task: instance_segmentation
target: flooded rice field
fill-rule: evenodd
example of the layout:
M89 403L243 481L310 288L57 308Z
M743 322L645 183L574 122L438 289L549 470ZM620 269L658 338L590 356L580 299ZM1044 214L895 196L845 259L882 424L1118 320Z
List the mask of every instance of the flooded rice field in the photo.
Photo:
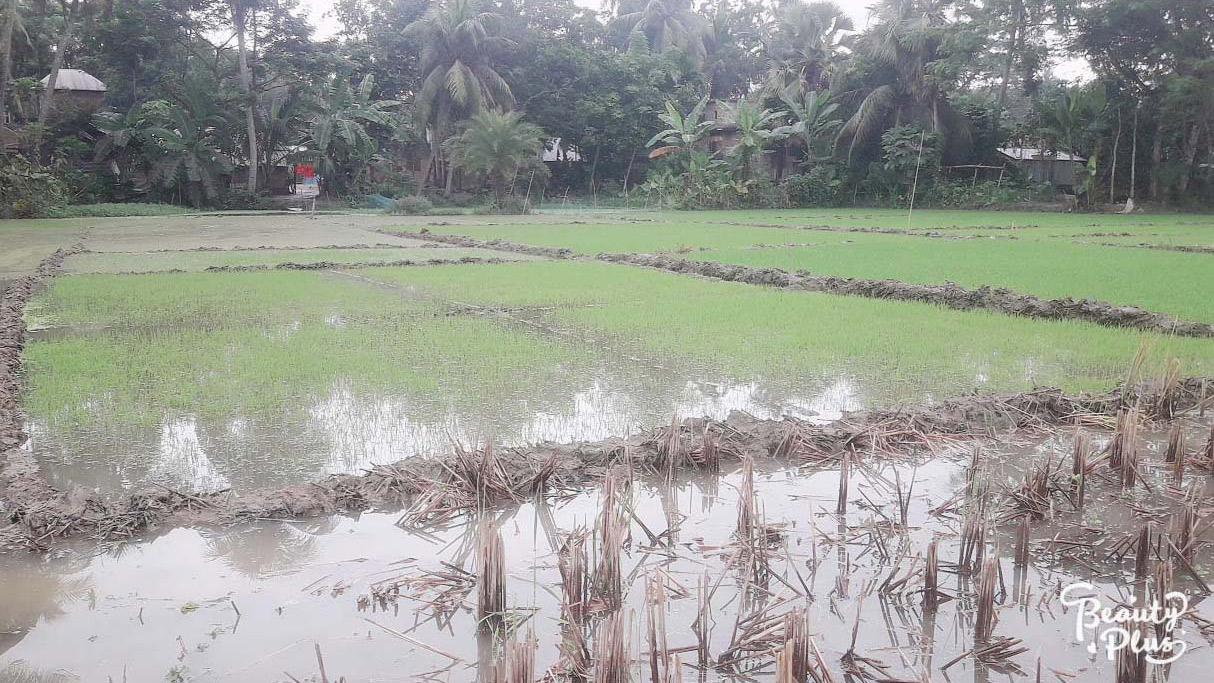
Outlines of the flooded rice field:
M1214 486L1214 400L1209 339L1090 321L931 305L917 299L841 295L594 259L595 249L634 254L660 243L684 253L730 244L747 252L817 248L766 238L756 226L701 228L712 216L603 216L592 229L568 217L412 219L384 216L194 216L50 224L23 256L0 264L0 625L0 683L63 681L482 681L906 683L932 681L1201 682L1214 664L1214 547L1208 542ZM437 236L476 227L505 243ZM1164 287L1162 304L1193 293ZM511 246L517 227L535 243Z
M1093 470L1080 507L1068 477L1056 478L1049 463L1063 463L1069 476L1074 440L1071 430L1056 434L1023 432L978 442L942 438L927 449L891 458L873 455L838 464L735 463L722 474L664 476L619 466L603 487L564 491L429 524L413 511L263 522L220 529L175 529L94 552L64 548L44 558L4 557L0 568L0 680L399 681L488 681L549 679L729 681L764 680L951 681L1112 681L1115 665L1089 629L1075 636L1079 607L1063 605L1066 586L1086 581L1086 592L1113 606L1160 580L1192 599L1174 635L1189 649L1167 669L1170 681L1199 681L1213 663L1214 613L1195 579L1167 558L1182 516L1197 505L1170 491L1209 496L1209 474L1192 473L1170 489L1171 474L1162 462L1167 433L1140 433L1144 483L1124 492L1105 462ZM1028 511L1030 538L1022 550L1019 535L1023 488L1044 469L1050 481L1040 518ZM1214 561L1209 544L1197 544L1184 566L1209 577ZM808 644L800 678L785 678L789 642ZM1112 435L1099 428L1086 430L1093 455L1104 451ZM520 658L534 663L531 678L501 678ZM1149 551L1138 556L1132 542L1151 520ZM1137 557L1154 573L1140 586L1134 580ZM1190 422L1186 435L1198 443L1207 425Z
M115 495L157 483L189 491L208 492L232 488L243 490L308 482L330 474L358 474L376 466L414 457L447 453L453 444L491 442L508 447L600 440L634 433L670 420L672 414L722 419L735 410L771 420L788 416L817 421L835 420L845 411L863 408L863 400L855 383L843 378L804 396L757 383L708 382L637 367L617 369L602 367L570 372L562 378L573 387L549 383L519 387L485 401L428 395L381 395L353 390L346 382L336 383L328 394L312 401L305 411L291 411L272 417L207 418L189 414L170 415L152 426L102 420L83 424L35 419L28 424L29 439L23 447L38 459L51 482L60 487L80 486Z

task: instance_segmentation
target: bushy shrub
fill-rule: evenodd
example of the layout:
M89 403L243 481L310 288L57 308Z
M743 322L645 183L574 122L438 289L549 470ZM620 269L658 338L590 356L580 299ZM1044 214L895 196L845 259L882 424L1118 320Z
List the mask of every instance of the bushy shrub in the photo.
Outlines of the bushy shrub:
M222 193L216 198L215 207L221 210L267 210L275 208L270 197L261 196L242 190L229 190Z
M432 202L424 196L414 195L410 195L396 199L394 204L391 209L391 213L401 215L425 215L431 212L434 207Z
M54 209L67 205L67 190L62 181L54 175L53 170L30 161L20 154L0 154L0 218L26 218L48 216Z
M782 181L780 187L789 205L793 207L825 207L837 205L843 182L835 168L829 165L818 165L803 173L789 176Z
M985 208L1051 201L1054 197L1054 189L1047 184L987 181L974 182L967 180L938 181L928 188L920 188L921 192L916 199L916 205L927 207L969 209Z
M487 205L478 210L478 213L510 215L519 215L529 213L531 208L524 198L512 195L505 195L499 199L493 200Z
M130 202L132 203L99 203L72 205L56 207L48 211L45 216L51 218L84 218L107 217L151 216L181 215L193 211L184 207L168 204Z

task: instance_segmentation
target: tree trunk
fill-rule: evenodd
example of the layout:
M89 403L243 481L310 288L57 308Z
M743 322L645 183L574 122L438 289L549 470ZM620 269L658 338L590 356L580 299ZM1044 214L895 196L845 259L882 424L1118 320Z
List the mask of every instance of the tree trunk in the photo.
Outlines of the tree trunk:
M249 67L245 33L246 29L244 8L238 7L238 0L229 0L238 46L238 61L240 81L246 98L246 120L248 143L248 161L249 165L247 187L249 193L255 194L257 189L258 169L258 158L255 109L256 105L253 90L252 74Z
M61 0L64 18L64 26L57 45L47 83L41 101L38 120L40 137L44 133L47 122L54 105L54 94L59 71L62 67L64 54L71 39L76 11L80 0L73 0L70 8L65 1Z
M1130 179L1129 200L1133 200L1136 196L1136 175L1138 142L1138 118L1140 103L1136 103L1133 126L1132 150L1131 167L1130 172L1131 174Z
M1002 70L1000 88L997 101L1001 108L1005 105L1012 67L1019 52L1024 32L1024 10L1023 1L1017 4L1015 25L1009 38L1008 52L1005 59Z
M4 16L0 16L0 21L3 27L0 31L0 125L5 123L6 117L7 90L11 75L12 34L17 18L17 0L2 0L6 2ZM4 152L1 148L0 153Z
M1191 127L1189 133L1186 137L1185 142L1184 156L1185 162L1185 171L1181 176L1179 180L1178 192L1183 200L1183 195L1187 192L1194 166L1198 150L1198 144L1200 140L1200 124L1194 123Z
M1122 130L1122 114L1120 106L1117 111L1118 121L1112 151L1109 191L1109 204L1115 202L1115 189L1117 165L1117 160L1120 138Z
M1162 149L1163 123L1161 117L1157 122L1152 148L1151 157L1152 166L1149 190L1149 195L1152 201L1159 201L1160 177L1162 162Z

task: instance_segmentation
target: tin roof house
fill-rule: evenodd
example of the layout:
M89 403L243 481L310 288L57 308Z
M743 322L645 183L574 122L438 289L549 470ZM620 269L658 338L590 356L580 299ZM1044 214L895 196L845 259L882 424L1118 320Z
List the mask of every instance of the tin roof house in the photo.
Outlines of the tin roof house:
M80 114L90 114L100 109L104 103L107 87L103 82L85 71L76 69L60 69L56 77L53 104L56 113L63 116L70 116ZM49 84L50 74L40 80L44 88Z
M1038 148L1008 147L997 150L1001 156L1012 161L1035 181L1049 184L1058 188L1073 188L1075 180L1075 166L1086 164L1086 159L1077 155Z

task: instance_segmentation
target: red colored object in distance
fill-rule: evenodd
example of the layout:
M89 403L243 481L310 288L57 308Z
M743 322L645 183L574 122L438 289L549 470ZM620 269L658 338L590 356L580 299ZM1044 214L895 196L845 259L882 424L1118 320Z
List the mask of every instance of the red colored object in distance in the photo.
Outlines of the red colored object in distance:
M309 178L316 176L315 168L310 164L298 164L295 168L296 177Z

